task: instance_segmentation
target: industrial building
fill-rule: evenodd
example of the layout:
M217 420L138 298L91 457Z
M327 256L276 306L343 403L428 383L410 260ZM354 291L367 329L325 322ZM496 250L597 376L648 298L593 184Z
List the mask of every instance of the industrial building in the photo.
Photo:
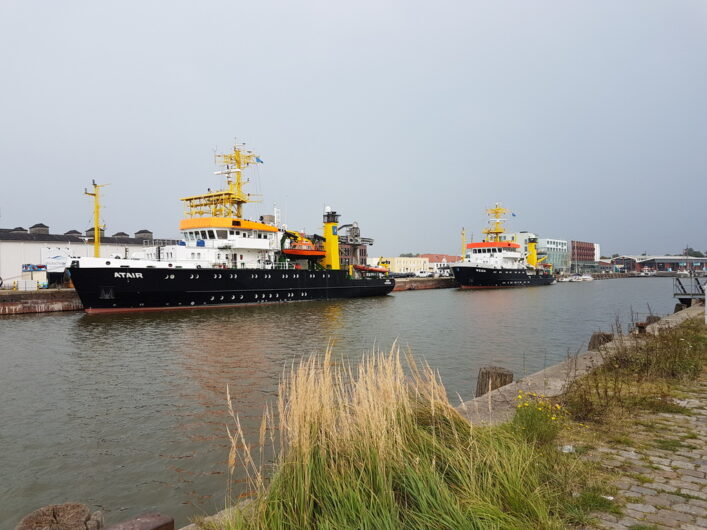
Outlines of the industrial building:
M703 258L686 256L668 256L628 255L626 256L620 256L612 259L612 263L620 272L664 272L668 273L673 272L694 272L702 274L707 271L707 258Z
M83 236L78 230L70 230L62 234L51 234L48 226L42 223L38 223L27 229L20 227L9 229L0 229L0 277L3 283L3 288L12 288L15 281L36 276L40 265L46 265L47 282L52 283L61 278L68 257L92 256L94 251L93 242L94 229L88 229ZM152 232L148 230L140 230L131 237L123 231L108 237L101 237L101 257L126 257L148 245L152 245L154 241ZM26 271L23 276L23 266Z
M372 266L376 266L381 262L389 261L389 266L390 272L395 273L407 274L411 273L415 274L421 271L429 271L430 263L428 258L418 257L383 257L379 258L368 258L368 265Z
M570 264L569 246L567 240L550 239L541 237L538 241L538 251L539 255L547 255L545 262L551 264L555 273L563 274L569 272Z
M598 272L599 268L598 263L600 259L600 245L596 243L571 240L570 245L570 272L580 274Z
M450 266L451 264L463 260L460 256L441 254L420 254L419 258L424 258L428 259L429 265L429 270L430 270L437 275L441 275L451 273Z

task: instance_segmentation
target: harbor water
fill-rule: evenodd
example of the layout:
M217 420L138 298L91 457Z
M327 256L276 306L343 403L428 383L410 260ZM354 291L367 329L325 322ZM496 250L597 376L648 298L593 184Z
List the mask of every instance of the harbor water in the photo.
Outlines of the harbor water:
M402 292L379 298L298 303L234 308L94 315L67 313L0 317L0 384L4 400L0 410L0 528L12 528L22 516L43 505L73 501L104 510L109 524L146 511L160 511L175 517L179 526L189 523L189 517L212 513L226 506L226 461L228 456L226 390L228 384L234 405L248 431L256 430L265 404L272 401L284 368L305 355L322 353L332 341L336 357L354 361L373 348L389 349L395 340L439 371L453 402L473 397L478 367L492 363L511 369L518 378L558 362L584 348L592 332L643 319L650 312L663 315L673 311L672 278L634 278L505 290L463 291L453 289Z

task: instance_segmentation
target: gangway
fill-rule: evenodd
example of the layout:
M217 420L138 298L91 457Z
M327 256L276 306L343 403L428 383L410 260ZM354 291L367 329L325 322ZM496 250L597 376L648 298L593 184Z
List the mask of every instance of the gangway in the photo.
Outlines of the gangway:
M688 277L675 277L673 280L673 297L678 299L680 303L688 307L692 305L694 300L701 300L704 304L705 298L705 285L701 283L699 278L695 276Z

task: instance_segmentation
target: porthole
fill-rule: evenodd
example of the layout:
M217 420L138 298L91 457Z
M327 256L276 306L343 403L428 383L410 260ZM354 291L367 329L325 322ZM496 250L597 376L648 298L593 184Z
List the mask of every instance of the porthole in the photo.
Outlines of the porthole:
M254 296L256 300L258 298L258 294L256 294Z
M175 277L174 273L173 275L172 273L170 276L170 279L174 279Z
M196 274L195 277L197 280L199 278L199 274Z
M231 298L231 300L234 300L235 299L235 295L232 295Z
M195 303L194 301L191 301L190 304L191 305L193 306Z
M110 261L106 261L106 265L110 266L109 265L112 263Z
M240 295L240 296L241 301L244 297L244 295Z
M224 300L224 296L222 296L224 295L220 296L220 300Z

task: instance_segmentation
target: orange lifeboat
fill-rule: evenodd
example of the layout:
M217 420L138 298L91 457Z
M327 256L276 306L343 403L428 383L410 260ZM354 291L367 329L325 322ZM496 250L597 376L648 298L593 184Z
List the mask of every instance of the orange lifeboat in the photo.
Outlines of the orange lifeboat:
M297 258L322 258L326 255L325 251L317 248L315 246L312 242L304 240L306 241L293 241L289 248L283 249L282 251L285 255Z

